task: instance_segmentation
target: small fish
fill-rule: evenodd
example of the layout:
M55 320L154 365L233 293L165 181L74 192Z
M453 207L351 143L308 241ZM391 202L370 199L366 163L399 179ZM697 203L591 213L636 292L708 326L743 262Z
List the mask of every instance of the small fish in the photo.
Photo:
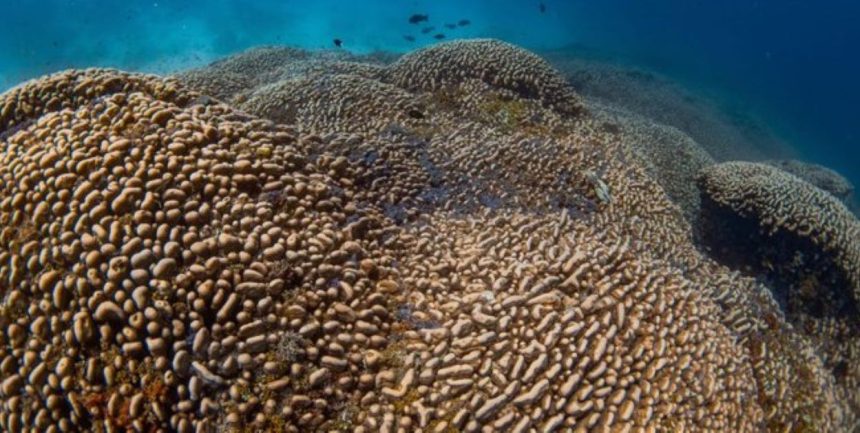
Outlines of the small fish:
M415 37L410 35L404 35L403 38L408 41L411 42L415 42Z
M448 23L444 25L444 26L449 29L453 29L457 28L457 26L456 24Z
M467 19L463 19L459 21L457 23L460 27L464 27L470 25L471 23L471 21Z
M429 20L429 15L423 14L413 14L409 19L409 23L412 24L417 24L423 22L425 22Z
M423 28L421 31L422 34L427 34L435 30L435 27L433 26L430 26Z
M440 40L444 39L447 36L444 34L440 33L433 36L435 39Z
M545 3L541 2L540 1L539 7L540 13L545 13L546 11L546 7Z
M342 47L343 41L339 39L335 38L333 41L334 45L339 48Z
M595 194L600 201L605 204L608 204L612 202L612 197L609 188L605 182L594 172L590 170L586 170L584 174L586 178L592 185Z

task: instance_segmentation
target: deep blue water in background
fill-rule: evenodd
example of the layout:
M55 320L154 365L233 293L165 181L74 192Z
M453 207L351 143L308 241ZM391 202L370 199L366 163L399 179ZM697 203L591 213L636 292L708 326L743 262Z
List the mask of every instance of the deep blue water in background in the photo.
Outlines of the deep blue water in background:
M718 93L733 104L748 107L782 133L806 158L834 167L860 185L860 134L856 133L860 117L860 2L845 0L544 0L546 13L540 13L537 0L315 0L186 1L172 0L0 0L5 4L0 14L0 88L5 89L27 78L70 67L111 66L126 69L165 72L206 63L220 56L259 44L285 44L311 48L330 48L333 37L343 39L345 49L362 52L377 50L405 51L436 41L429 36L441 32L449 39L463 37L496 37L534 49L552 49L574 44L614 54L633 64L657 70L693 88L705 88ZM411 13L428 13L436 31L423 35L405 20ZM442 28L442 24L468 18L472 25L454 30ZM411 33L419 40L411 44L402 36Z

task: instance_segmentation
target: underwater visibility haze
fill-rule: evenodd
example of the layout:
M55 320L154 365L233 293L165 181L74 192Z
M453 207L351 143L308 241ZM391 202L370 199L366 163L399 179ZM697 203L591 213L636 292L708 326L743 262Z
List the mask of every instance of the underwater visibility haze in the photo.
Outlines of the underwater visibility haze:
M860 5L850 1L511 0L207 1L6 0L0 23L0 431L65 432L435 432L860 432L860 222L854 185L859 181Z

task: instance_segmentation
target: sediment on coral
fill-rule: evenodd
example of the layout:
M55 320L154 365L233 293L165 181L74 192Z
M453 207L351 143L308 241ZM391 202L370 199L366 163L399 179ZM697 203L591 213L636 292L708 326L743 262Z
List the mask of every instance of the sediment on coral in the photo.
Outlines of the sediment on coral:
M105 70L72 71L42 78L3 96L3 138L0 161L0 277L10 285L1 289L0 428L11 431L29 428L63 431L359 431L696 431L847 431L857 418L857 387L851 388L855 365L838 349L840 329L817 338L798 327L766 285L698 252L682 181L703 162L692 143L674 131L617 115L617 128L599 111L591 112L556 72L534 54L499 41L445 42L393 62L349 59L273 47L251 51L174 80ZM671 171L665 156L644 154L653 149L690 149L688 168ZM819 320L820 330L845 323Z

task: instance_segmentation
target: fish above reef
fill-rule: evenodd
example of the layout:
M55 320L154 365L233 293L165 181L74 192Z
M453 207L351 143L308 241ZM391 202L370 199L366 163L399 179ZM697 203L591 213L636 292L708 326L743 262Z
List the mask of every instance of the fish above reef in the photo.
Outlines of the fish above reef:
M467 26L471 24L471 21L467 19L463 19L459 21L458 22L457 24L462 27Z
M433 26L430 26L423 28L421 31L422 34L427 34L435 30L435 27Z
M449 29L456 29L457 27L457 25L453 23L446 23L444 26Z
M342 47L343 42L341 39L335 38L333 41L334 45L339 48Z
M411 35L404 35L403 38L408 41L411 42L415 42L415 37Z
M433 37L438 40L441 40L445 38L446 36L445 34L439 33L433 36Z
M423 14L413 14L408 20L410 24L417 24L423 22L427 22L429 19L429 15Z

